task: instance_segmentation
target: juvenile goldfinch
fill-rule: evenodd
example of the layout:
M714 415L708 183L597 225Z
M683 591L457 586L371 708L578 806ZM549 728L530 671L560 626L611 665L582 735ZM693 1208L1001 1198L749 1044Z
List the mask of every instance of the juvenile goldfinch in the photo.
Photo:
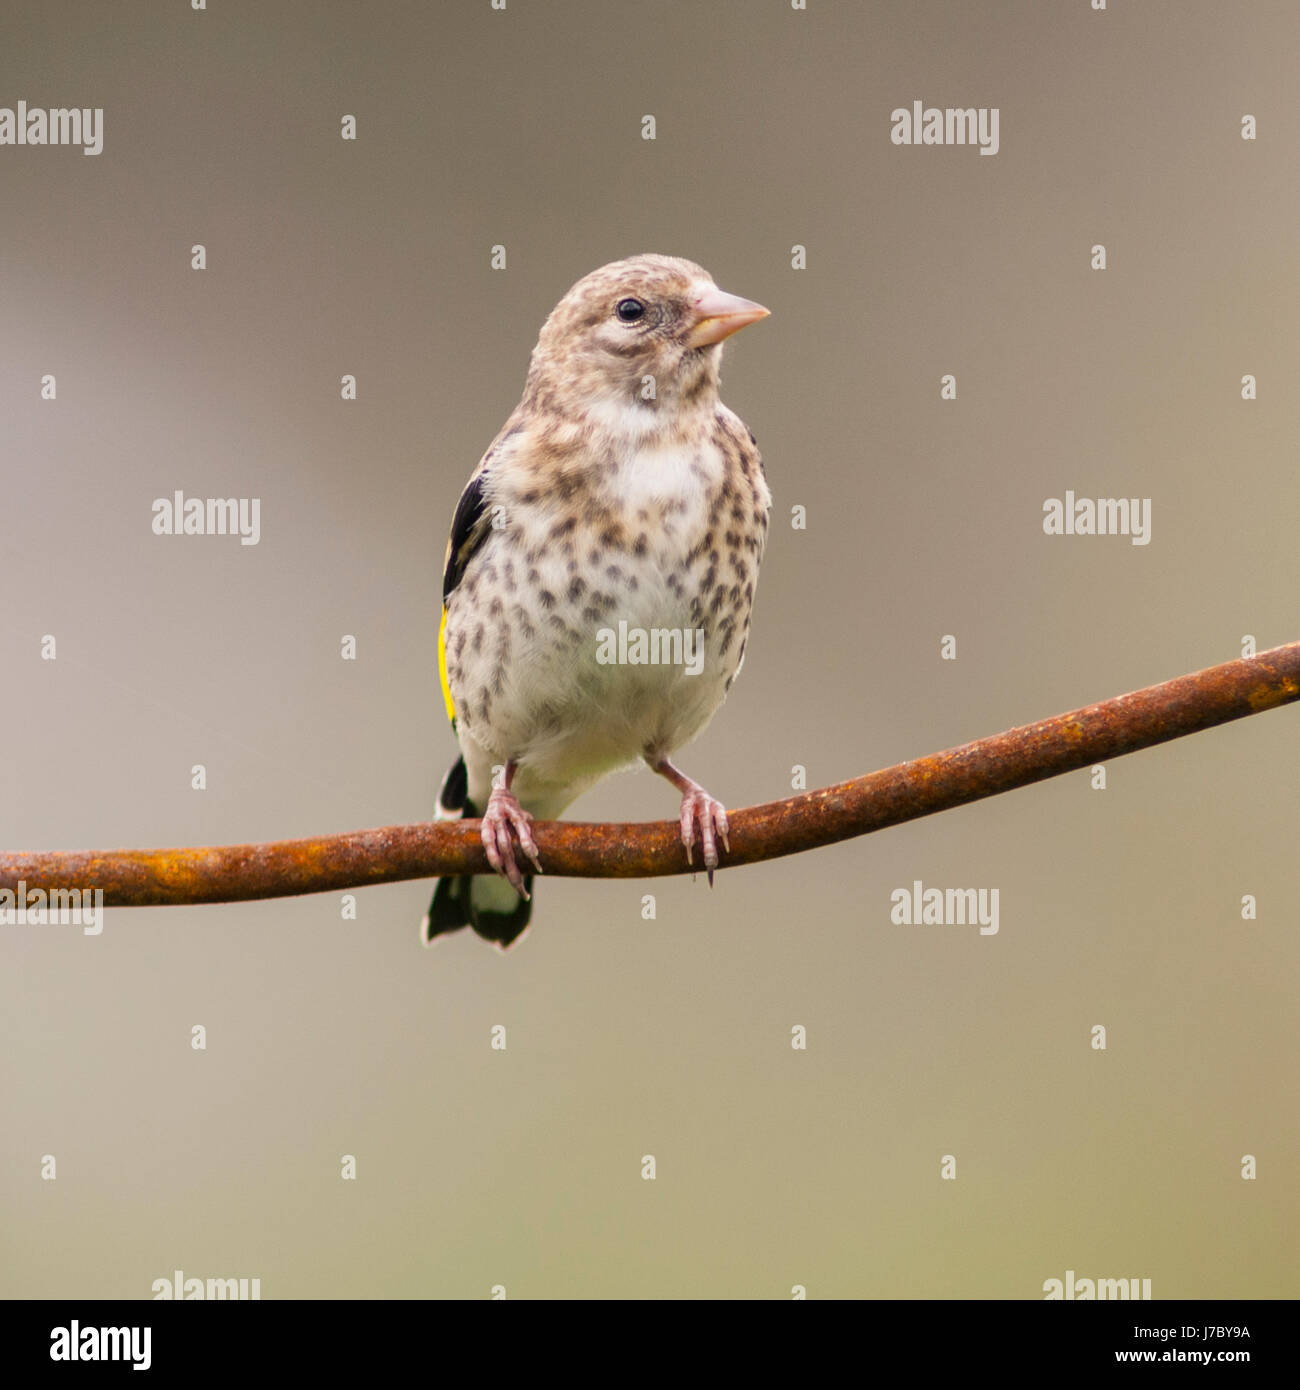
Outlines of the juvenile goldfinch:
M515 847L541 873L531 820L555 818L607 773L642 760L681 791L681 835L690 861L697 833L710 880L729 835L725 808L669 760L707 725L741 669L771 502L755 437L718 397L722 341L769 310L720 290L701 267L683 259L643 254L606 265L575 283L546 320L533 353L522 399L474 471L457 505L445 561L439 655L443 697L462 751L439 792L438 819L482 816L481 837L497 876L441 878L422 928L425 941L467 925L503 949L529 924L533 876L519 869Z

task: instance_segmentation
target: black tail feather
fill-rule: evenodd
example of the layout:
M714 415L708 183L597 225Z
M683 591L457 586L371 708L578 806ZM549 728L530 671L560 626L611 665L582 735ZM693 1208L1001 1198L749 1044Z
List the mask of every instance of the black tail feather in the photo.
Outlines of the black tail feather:
M460 877L436 879L433 895L424 924L424 939L426 944L432 942L435 937L458 930L470 924L467 906L463 900L462 885L467 885L468 880Z
M520 900L511 912L475 909L471 896L475 875L463 875L437 879L423 930L425 945L439 936L469 926L481 937L504 949L512 944L528 926L531 914L533 875L525 876L524 883L529 896ZM446 776L439 794L437 819L477 818L481 813L469 797L467 772L463 758L458 758Z
M516 908L510 913L475 909L470 897L475 875L442 878L437 881L424 927L424 940L427 945L440 935L456 931L468 925L481 937L503 948L510 946L529 925L532 905L533 875L525 875L524 882L530 897L519 899Z

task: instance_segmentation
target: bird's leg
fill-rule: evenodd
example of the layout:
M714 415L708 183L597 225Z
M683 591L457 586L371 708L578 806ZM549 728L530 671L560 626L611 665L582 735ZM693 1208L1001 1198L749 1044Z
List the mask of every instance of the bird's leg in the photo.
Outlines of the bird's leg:
M729 851L729 829L725 807L697 783L677 769L668 758L647 755L646 761L654 771L668 780L682 793L680 820L682 840L686 850L689 865L692 861L692 849L695 838L695 823L698 818L704 863L712 887L714 870L719 863L716 839L721 839L724 848Z
M512 759L506 763L501 785L494 786L481 819L481 837L489 862L496 872L505 877L522 897L529 898L522 875L516 863L511 832L512 826L519 841L519 845L538 873L543 872L538 855L538 849L531 831L532 815L524 810L510 788L517 766Z

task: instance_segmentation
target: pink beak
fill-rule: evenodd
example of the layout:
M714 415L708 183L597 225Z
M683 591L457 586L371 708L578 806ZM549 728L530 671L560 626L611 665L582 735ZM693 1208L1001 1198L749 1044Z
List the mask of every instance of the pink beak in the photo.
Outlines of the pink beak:
M697 348L718 343L745 326L768 316L770 311L760 304L722 291L715 286L710 286L697 297L692 306L697 320L687 340L689 347Z

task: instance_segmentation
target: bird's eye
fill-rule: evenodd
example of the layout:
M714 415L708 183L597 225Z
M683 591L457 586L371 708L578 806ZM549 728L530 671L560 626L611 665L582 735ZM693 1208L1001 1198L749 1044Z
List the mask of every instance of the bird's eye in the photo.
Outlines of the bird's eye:
M616 306L616 314L623 323L632 323L641 319L645 313L645 305L638 299L629 297L620 300Z

